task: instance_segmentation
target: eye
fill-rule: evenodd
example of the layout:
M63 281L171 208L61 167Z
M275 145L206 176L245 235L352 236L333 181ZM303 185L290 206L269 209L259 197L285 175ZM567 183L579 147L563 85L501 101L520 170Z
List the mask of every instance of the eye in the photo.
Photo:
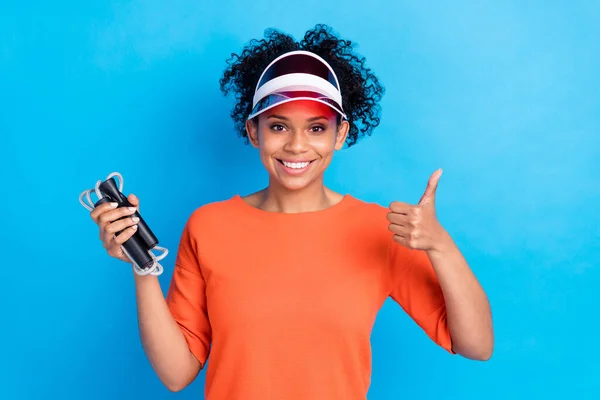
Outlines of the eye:
M320 125L316 125L310 128L311 132L317 133L322 132L323 132L327 129L324 126Z
M283 125L279 124L275 124L271 125L271 130L279 132L281 132L286 129L285 128Z

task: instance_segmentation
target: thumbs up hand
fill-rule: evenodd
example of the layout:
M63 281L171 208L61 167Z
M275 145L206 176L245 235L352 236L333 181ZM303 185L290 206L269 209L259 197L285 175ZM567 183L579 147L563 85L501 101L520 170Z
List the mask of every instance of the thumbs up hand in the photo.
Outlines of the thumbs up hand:
M437 219L435 211L435 198L438 182L442 174L442 170L440 169L431 174L425 191L417 205L413 205L400 202L392 202L389 207L390 211L387 215L387 219L390 223L388 229L394 234L393 239L398 243L410 249L419 250L437 250L439 246L443 244L447 236L446 232Z

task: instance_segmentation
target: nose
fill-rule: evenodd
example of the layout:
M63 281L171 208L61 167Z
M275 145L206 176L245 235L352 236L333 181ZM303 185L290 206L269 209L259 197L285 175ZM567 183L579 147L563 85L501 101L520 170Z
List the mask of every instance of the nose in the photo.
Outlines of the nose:
M284 150L297 154L302 153L306 151L308 146L308 138L306 134L300 130L291 131L285 146L284 145Z

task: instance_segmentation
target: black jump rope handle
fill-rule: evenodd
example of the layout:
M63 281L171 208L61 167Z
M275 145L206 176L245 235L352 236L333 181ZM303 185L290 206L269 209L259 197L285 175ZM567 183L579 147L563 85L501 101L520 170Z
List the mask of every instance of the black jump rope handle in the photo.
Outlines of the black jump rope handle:
M141 216L137 210L134 214L118 218L121 219L133 217L139 217L138 228L134 235L130 238L122 245L130 258L142 269L145 270L153 266L154 262L149 250L153 248L158 244L158 240ZM95 207L107 202L115 202L118 204L117 208L128 207L133 206L119 190L116 182L114 178L110 178L100 184L99 189L105 196L95 203ZM120 234L123 230L116 233Z

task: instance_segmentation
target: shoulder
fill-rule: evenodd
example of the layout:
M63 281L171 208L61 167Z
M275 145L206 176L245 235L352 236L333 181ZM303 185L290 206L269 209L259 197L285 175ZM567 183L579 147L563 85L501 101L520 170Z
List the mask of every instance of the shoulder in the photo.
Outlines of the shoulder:
M388 228L390 224L386 217L389 212L389 208L373 201L363 200L349 195L347 196L349 205L341 223L346 226L352 231L359 234L362 239L368 242L376 241L378 242L387 243L389 238L391 237L391 233Z
M351 195L347 195L348 200L350 203L350 208L357 217L364 218L368 219L375 218L376 220L381 218L385 219L389 211L389 207L380 204L372 201L363 200L359 198L355 197Z
M226 222L228 216L230 216L237 206L237 196L232 196L232 197L207 203L197 207L189 214L186 224L190 229L197 230L203 227L212 226L215 224L221 224Z

